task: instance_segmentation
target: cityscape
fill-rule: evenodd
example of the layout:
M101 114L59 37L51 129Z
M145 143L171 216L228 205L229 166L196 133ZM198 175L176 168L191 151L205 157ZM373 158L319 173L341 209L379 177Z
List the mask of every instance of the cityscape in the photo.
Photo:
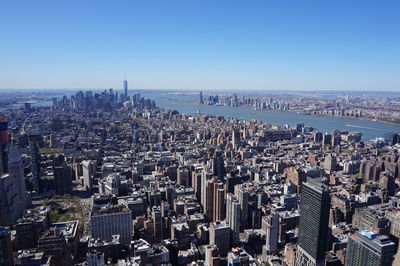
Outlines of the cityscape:
M99 91L79 91L68 96L47 98L47 104L35 105L29 102L1 110L1 209L2 265L109 265L356 265L360 263L371 265L390 265L398 253L397 240L400 236L399 163L397 151L400 140L400 134L387 132L386 137L364 140L361 132L335 129L329 132L321 132L301 122L291 127L268 124L257 120L246 120L218 115L196 113L188 114L159 107L156 102L128 88L128 81L124 80L120 89ZM224 97L237 108L259 106L291 106L276 100L265 101L240 98L236 95ZM215 104L215 96L206 97L203 92L198 92L198 104Z
M398 75L400 68L400 3L390 0L383 3L353 0L347 1L170 1L60 1L19 1L3 3L0 12L0 35L0 226L0 266L348 266L400 266L400 81Z

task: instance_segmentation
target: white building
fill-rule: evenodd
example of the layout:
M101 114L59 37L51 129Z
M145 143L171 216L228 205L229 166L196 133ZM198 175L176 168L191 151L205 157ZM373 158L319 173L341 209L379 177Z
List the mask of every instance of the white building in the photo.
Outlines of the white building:
M277 213L272 213L271 216L262 217L264 218L262 219L266 219L267 224L266 233L266 244L264 247L264 255L276 254L278 250L278 246L279 226L279 214Z
M132 231L133 233L132 224L131 211L127 208L123 206L114 206L109 204L107 205L98 205L94 206L90 217L91 233L92 238L99 239L106 241L111 241L113 235L120 235L120 240L122 244L129 244L132 238Z

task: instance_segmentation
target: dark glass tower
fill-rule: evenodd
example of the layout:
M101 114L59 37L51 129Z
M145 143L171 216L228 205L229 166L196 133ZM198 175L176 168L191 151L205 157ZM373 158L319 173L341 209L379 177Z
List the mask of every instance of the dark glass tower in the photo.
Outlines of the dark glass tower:
M324 265L325 257L328 241L329 234L328 233L329 214L330 204L330 194L327 186L314 180L310 180L304 184L302 190L300 197L301 199L300 212L299 233L298 252L296 260L296 266Z
M9 143L8 132L8 122L5 120L0 120L0 174L3 174L8 172L7 165L8 161L7 154L6 150Z

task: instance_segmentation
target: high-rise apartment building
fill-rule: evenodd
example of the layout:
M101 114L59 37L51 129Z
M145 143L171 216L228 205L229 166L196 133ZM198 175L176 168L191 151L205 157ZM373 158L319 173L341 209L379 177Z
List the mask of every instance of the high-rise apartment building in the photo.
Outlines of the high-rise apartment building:
M154 236L154 241L157 243L161 242L162 238L162 231L163 233L162 226L162 215L159 207L153 207L152 210L152 218L154 229L153 228Z
M379 235L367 229L361 231L357 231L352 235L349 238L347 246L346 259L345 266L379 266L392 265L393 259L396 252L395 245L387 236Z
M210 245L216 245L219 249L221 255L225 256L230 249L231 248L230 233L230 228L226 221L219 221L217 222L212 222L210 225Z
M213 216L215 221L220 221L224 219L225 219L226 212L225 209L225 189L222 183L219 183L218 187L216 187L214 195L215 201L214 214Z
M231 193L228 193L226 199L226 220L231 230L232 234L232 242L235 243L239 240L240 227L241 211L241 206L239 201L238 198Z
M204 211L206 210L207 200L206 185L208 181L212 179L213 175L205 169L203 169L201 173L201 203L204 209Z
M210 160L211 168L213 175L216 176L221 179L224 177L225 173L224 159L221 154L220 152L216 152L215 157Z
M0 226L8 226L13 225L22 214L22 206L19 205L19 199L17 191L17 187L15 186L14 181L9 174L4 174L0 176Z
M279 213L275 212L277 213L273 213L269 216L262 217L265 221L266 225L266 244L264 248L264 255L274 254L278 251L278 247L279 227Z
M13 181L16 187L18 199L18 203L21 207L21 212L30 205L30 203L26 193L26 187L25 182L24 169L21 154L18 147L15 145L10 145L8 151L8 169L10 177Z
M240 132L237 130L233 130L232 133L232 145L234 149L237 149L240 145L241 138L240 137Z
M194 192L198 201L201 201L201 196L202 186L204 186L204 184L202 182L202 173L203 169L201 165L196 165L193 170L192 173L192 186L194 190Z
M219 181L217 177L214 177L206 182L206 200L205 211L207 218L211 221L219 221L225 219L225 189L223 183Z
M61 195L68 194L72 194L72 172L71 167L67 164L63 155L59 154L60 155L56 155L53 159L53 171L56 194Z
M248 219L248 209L249 193L244 185L240 184L239 184L235 186L235 195L238 199L241 207L241 224L246 224Z
M177 171L177 183L180 185L187 187L189 187L190 183L189 177L190 173L188 167L179 167Z
M332 137L330 134L326 133L325 133L322 138L322 144L325 145L331 145L331 141Z
M93 207L90 218L90 224L91 234L92 238L98 238L107 241L111 241L113 235L120 235L120 240L122 244L129 244L131 240L132 234L132 220L131 211L127 208L123 206L119 205L113 205L109 203L104 204L95 204Z

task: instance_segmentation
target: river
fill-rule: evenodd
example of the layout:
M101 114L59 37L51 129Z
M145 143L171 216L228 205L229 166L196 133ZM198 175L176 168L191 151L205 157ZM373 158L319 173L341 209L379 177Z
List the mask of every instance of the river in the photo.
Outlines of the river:
M177 110L178 112L191 114L195 113L199 110L201 114L211 114L224 116L225 118L232 117L248 120L254 119L262 121L266 123L283 126L286 124L294 128L298 123L303 123L307 126L311 126L322 132L329 132L335 129L346 130L350 132L354 131L361 132L364 140L369 140L377 137L381 137L388 133L400 132L400 126L382 122L358 119L310 115L306 115L288 111L261 110L255 111L248 108L239 107L219 106L199 104L198 99L198 94L160 93L146 93L142 92L141 96L155 100L157 106L167 109Z

